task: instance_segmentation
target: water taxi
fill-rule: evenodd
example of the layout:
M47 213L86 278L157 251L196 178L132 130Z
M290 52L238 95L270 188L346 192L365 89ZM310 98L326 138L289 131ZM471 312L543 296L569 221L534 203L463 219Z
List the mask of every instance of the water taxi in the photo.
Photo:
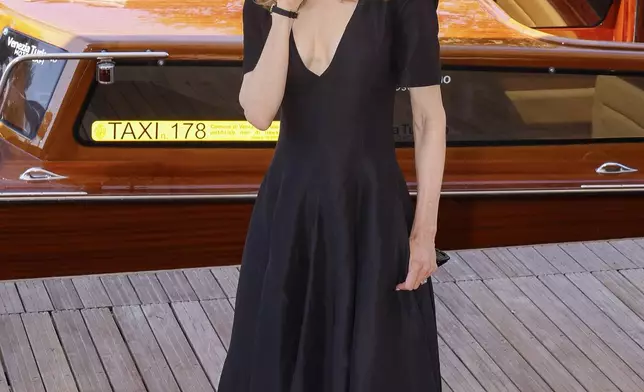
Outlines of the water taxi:
M0 12L0 279L7 279L238 264L253 203L279 134L279 116L268 131L260 132L246 122L237 99L242 76L242 0L2 0ZM443 95L448 118L448 146L437 246L444 250L644 236L644 78L644 1L630 0L441 0L439 7L443 70ZM411 195L415 195L413 132L407 87L400 85L392 134Z

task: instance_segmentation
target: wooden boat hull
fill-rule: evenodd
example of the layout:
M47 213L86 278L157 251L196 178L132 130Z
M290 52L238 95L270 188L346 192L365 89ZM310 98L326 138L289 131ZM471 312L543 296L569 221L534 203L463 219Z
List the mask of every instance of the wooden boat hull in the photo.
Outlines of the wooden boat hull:
M59 62L17 67L6 91L0 130L0 279L9 279L239 264L255 193L272 156L274 143L238 140L202 140L206 123L233 122L233 128L245 122L237 97L241 80L241 8L219 1L198 1L186 9L171 2L123 0L113 7L68 0L33 1L5 0L0 5L0 24L12 38L50 53L93 56ZM514 22L493 0L442 0L439 10L444 101L448 117L448 147L436 246L444 250L644 236L643 227L644 157L640 144L644 139L644 47L631 41L643 28L634 29L634 0L615 1L601 25L585 28L532 29ZM399 162L412 194L416 191L411 111L405 86L400 86L393 124ZM185 140L167 135L146 142L144 132L127 133L128 126L163 122L181 122ZM97 83L97 58L127 52L117 59L115 84ZM122 123L122 132L108 141L112 122ZM154 61L141 61L141 56L159 55ZM31 77L43 71L51 78ZM5 54L0 68L10 61Z
M1 259L0 280L105 273L232 265L240 263L247 227L253 204L250 200L228 203L209 201L184 200L171 202L147 201L128 202L120 201L102 201L15 203L0 203L0 219L3 230L0 240ZM633 237L644 237L644 198L638 195L605 195L597 196L564 194L550 196L536 195L520 197L445 197L441 202L437 246L445 250Z

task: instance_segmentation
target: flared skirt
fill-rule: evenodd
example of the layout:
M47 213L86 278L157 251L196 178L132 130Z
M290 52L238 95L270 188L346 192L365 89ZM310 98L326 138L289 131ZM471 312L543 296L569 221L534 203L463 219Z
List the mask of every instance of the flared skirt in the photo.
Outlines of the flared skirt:
M312 186L307 182L294 183L285 175L269 173L262 184L251 218L241 266L232 336L218 391L225 392L440 392L441 386L433 287L431 281L414 291L395 291L396 285L405 280L409 261L409 233L413 218L413 206L401 175L368 177L359 181L350 178L338 183Z

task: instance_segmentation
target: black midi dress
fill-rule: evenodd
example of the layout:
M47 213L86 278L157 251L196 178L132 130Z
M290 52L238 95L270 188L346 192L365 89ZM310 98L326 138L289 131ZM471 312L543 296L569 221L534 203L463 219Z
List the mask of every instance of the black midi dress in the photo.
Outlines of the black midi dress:
M281 109L280 135L271 164L261 184L249 227L241 265L231 343L219 384L218 392L436 392L441 390L434 297L431 281L414 291L395 291L396 285L405 280L409 263L409 236L415 210L396 158L392 129L395 88L436 85L440 83L437 0L358 0L329 67L319 76L305 67L291 34L287 81ZM252 70L257 63L269 31L272 18L266 9L249 0L245 0L243 12L244 52L244 73Z

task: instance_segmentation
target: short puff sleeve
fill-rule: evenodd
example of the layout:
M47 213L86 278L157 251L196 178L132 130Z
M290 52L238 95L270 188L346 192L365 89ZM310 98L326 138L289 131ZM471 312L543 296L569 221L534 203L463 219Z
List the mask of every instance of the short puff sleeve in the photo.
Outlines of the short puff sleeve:
M403 87L420 87L440 84L441 80L440 48L438 36L439 26L437 11L439 0L390 0L396 3L395 8L393 53L398 86Z
M244 0L242 20L243 30L243 66L242 64L243 73L248 73L254 69L261 55L270 30L272 21L269 13L267 9L257 3L253 0Z

